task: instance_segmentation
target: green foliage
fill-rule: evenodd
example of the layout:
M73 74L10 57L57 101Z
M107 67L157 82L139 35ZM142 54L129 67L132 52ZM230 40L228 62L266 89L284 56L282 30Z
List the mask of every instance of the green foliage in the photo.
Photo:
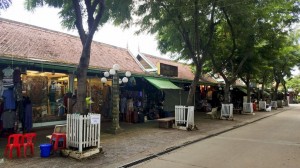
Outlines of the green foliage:
M212 2L208 0L203 1L185 0L186 1L178 0L152 1L143 0L145 1L139 1L138 9L135 13L140 18L136 24L142 26L139 32L146 31L150 33L157 33L158 47L162 53L170 53L179 57L184 60L193 59L195 64L197 64L197 60L202 59L199 57L207 57L204 53L207 48L206 48L209 41L210 25L210 17L212 10Z
M12 1L10 0L0 0L0 9L7 9L12 3Z
M295 95L299 95L298 94L300 91L300 76L296 76L292 78L290 78L290 79L286 81L286 86L288 89L292 89L295 93Z
M181 60L191 60L194 67L195 76L189 94L187 101L187 104L192 104L195 90L202 72L202 66L209 57L209 52L212 35L214 31L215 17L216 1L204 0L167 0L161 1L141 0L136 3L137 6L134 14L138 16L136 24L141 27L139 33L144 31L155 34L158 41L158 48L163 53L168 53L172 54L172 57Z
M61 22L64 27L68 29L76 29L75 20L76 22L76 17L75 10L73 4L73 0L26 0L25 5L26 9L29 10L34 11L34 9L38 7L47 6L61 9L59 13L60 17L62 20ZM131 21L131 17L130 13L133 8L132 0L121 0L123 1L115 0L103 0L105 5L105 9L102 17L97 28L105 23L111 19L117 25L123 24L128 26L129 22ZM100 9L100 6L95 4L101 1L88 0L82 1L84 0L79 0L80 7L81 13L82 18L88 23L89 13L95 18ZM86 4L91 4L91 8L87 9Z

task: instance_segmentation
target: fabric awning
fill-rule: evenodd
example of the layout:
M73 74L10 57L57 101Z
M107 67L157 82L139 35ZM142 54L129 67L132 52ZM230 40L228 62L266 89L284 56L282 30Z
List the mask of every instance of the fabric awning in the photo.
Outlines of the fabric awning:
M247 89L241 87L237 87L239 90L246 94L247 94ZM252 90L251 92L250 90L250 94L253 94Z
M269 96L270 96L270 93L266 91L263 91L263 94Z
M247 90L243 88L238 88L239 90L246 94L247 94Z
M158 78L148 77L143 77L148 81L154 86L158 89L178 89L176 90L180 89L182 89L171 82L167 79Z

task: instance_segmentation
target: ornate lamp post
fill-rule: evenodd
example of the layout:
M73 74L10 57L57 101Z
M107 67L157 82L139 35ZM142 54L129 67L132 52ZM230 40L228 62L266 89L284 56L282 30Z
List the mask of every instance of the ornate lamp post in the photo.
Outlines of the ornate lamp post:
M101 78L101 82L104 83L108 82L107 81L106 77L109 77L107 76L112 75L112 108L112 125L109 131L115 134L118 133L121 129L119 123L119 86L123 81L123 83L127 83L128 81L128 77L132 76L130 71L127 71L125 74L126 77L123 77L121 81L121 79L119 79L119 76L118 71L120 70L120 66L118 64L114 64L112 69L109 70L109 72L104 72L104 75L105 77Z

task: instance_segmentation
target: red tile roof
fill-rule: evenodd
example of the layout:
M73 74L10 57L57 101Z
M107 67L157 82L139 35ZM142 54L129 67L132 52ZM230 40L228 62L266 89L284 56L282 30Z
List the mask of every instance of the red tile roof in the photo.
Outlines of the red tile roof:
M77 65L79 63L79 59L81 55L82 47L79 37L30 25L0 18L0 57L6 56L23 59L33 59L44 60L49 62L71 64ZM116 63L120 65L120 70L123 71L129 70L134 73L143 73L142 70L130 54L127 49L117 47L98 42L93 41L92 45L90 61L90 68L110 69Z
M157 66L157 63L163 63L165 64L174 66L178 67L178 78L190 80L193 80L194 78L194 74L193 74L191 69L189 65L181 63L175 61L162 58L143 53L143 54L146 58L147 59L151 62L152 62L153 65Z
M178 78L181 79L193 80L194 78L194 74L192 71L190 66L186 64L180 63L173 60L166 59L159 57L153 56L148 54L144 54L143 52L143 54L153 65L157 66L157 63L162 63L178 67ZM208 75L202 75L204 76L200 77L200 81L203 82L214 83L218 83L213 78Z

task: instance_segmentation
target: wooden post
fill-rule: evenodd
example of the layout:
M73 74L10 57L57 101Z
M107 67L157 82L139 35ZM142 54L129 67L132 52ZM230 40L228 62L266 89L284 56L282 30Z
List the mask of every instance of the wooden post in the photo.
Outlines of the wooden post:
M79 117L79 152L82 152L82 143L83 133L82 135L83 131L82 133L83 129L82 131L83 127L82 129L83 125L83 117L81 114Z

